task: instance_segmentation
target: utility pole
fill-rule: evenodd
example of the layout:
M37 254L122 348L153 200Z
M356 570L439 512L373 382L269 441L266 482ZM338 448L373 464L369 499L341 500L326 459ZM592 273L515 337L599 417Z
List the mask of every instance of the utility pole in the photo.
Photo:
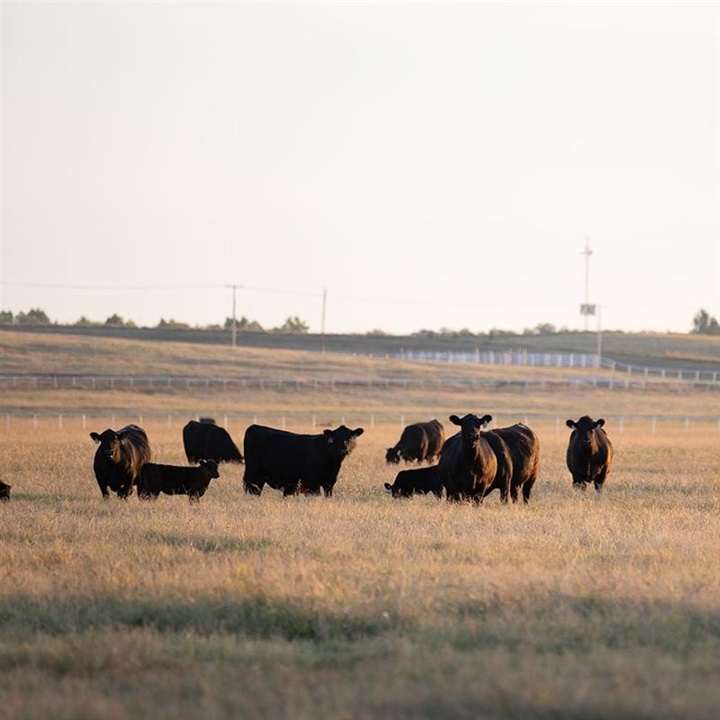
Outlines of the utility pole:
M323 288L322 308L321 325L321 345L322 353L325 353L326 347L325 325L326 317L327 295L327 289Z
M225 286L232 289L232 313L231 342L233 347L237 346L236 345L237 337L237 330L236 307L236 293L238 286L236 284Z
M584 317L585 331L588 331L588 317L591 315L595 315L595 306L589 303L589 260L593 252L590 248L589 243L589 239L586 235L585 242L585 248L580 254L585 256L585 292L584 303L581 305L580 312Z

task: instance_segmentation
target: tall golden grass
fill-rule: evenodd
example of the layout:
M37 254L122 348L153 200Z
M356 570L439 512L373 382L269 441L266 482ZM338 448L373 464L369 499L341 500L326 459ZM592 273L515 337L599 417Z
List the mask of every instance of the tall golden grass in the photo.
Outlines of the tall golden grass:
M398 423L369 427L344 465L333 498L286 498L267 488L259 499L242 493L242 468L225 465L198 506L176 496L149 503L102 499L92 473L93 443L81 426L14 420L0 431L0 479L13 485L11 502L0 505L0 718L353 718L715 718L720 704L720 499L720 434L717 423L648 431L645 426L607 427L616 448L616 463L602 496L574 491L563 459L567 433L548 420L534 424L542 444L542 470L530 505L502 506L496 493L480 508L420 497L404 501L387 498L381 488L397 471L384 463L384 450L398 438ZM145 424L157 462L184 463L180 428L157 419ZM476 398L454 397L452 411L493 411L502 404L475 406ZM241 442L242 427L231 432Z

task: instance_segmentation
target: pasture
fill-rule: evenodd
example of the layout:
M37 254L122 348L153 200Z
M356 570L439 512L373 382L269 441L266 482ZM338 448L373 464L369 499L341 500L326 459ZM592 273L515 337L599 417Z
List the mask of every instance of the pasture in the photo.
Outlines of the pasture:
M425 497L394 501L381 491L396 470L384 465L384 451L398 433L395 425L368 430L344 465L334 498L287 498L267 488L259 499L243 494L240 468L225 466L198 506L182 497L164 497L153 503L101 499L91 468L94 447L84 432L15 424L0 437L3 479L14 485L12 501L1 506L2 550L0 589L0 717L177 718L370 718L583 717L713 718L720 701L720 579L717 427L660 435L627 432L616 439L617 462L603 496L573 491L563 458L566 435L549 426L537 428L543 445L543 468L530 506L501 506L496 492L482 507L454 506ZM183 463L179 429L147 425L156 459L163 462Z
M224 397L217 392L26 391L4 387L0 435L0 479L13 485L11 502L0 504L0 718L293 718L399 718L715 718L720 704L720 498L720 432L717 394L656 389L628 393L569 387L559 392L536 389L508 392L357 389L340 393L261 391ZM161 496L157 502L102 500L91 469L95 448L87 433L106 429L113 414L118 427L143 415L156 462L184 464L181 425L194 415L230 413L230 430L238 444L251 415L270 425L286 412L289 430L308 432L309 413L318 413L318 425L347 414L348 424L366 426L355 452L345 461L332 499L283 496L267 487L259 498L242 491L242 466L224 466L199 504L190 505L186 498ZM541 471L530 505L502 506L496 492L480 507L450 504L428 497L393 501L382 490L399 469L384 464L385 449L397 441L401 412L408 420L438 417L450 433L447 412L491 412L503 425L528 414L541 442ZM616 448L615 465L602 496L573 491L564 456L569 431L551 416L576 417L584 412L608 418L606 428ZM348 373L431 373L434 368L347 360ZM321 373L307 354L274 356L266 361ZM164 362L180 367L187 357L153 351ZM130 346L117 359L130 366L142 353ZM681 422L683 413L714 418ZM27 362L53 364L36 352ZM613 415L628 413L622 431ZM647 415L661 415L651 429Z

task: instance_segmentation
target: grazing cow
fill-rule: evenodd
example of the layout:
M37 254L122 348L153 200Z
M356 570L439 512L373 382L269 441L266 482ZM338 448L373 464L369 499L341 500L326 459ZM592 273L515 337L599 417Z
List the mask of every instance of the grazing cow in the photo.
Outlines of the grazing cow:
M614 452L613 447L604 429L605 420L601 418L596 421L587 416L583 416L576 422L571 419L566 420L566 424L572 431L569 440L566 458L567 466L573 478L573 486L585 490L588 483L593 482L596 492L601 493L607 475L612 468Z
M407 498L411 497L415 494L425 494L432 493L438 498L442 498L442 487L437 465L416 469L402 470L398 472L392 485L386 482L384 486L387 493L394 498Z
M315 435L304 435L252 424L247 428L244 438L245 461L244 488L249 494L260 495L265 484L275 489L282 489L285 496L294 495L299 491L305 494L319 495L322 489L326 497L331 497L342 462L355 447L357 438L364 432L363 427L352 430L343 425L333 430L326 429L323 433Z
M479 504L487 494L496 488L507 496L507 481L504 487L495 479L498 475L498 461L492 446L485 437L483 430L493 417L489 415L481 417L474 414L467 414L462 418L452 414L449 418L452 423L460 426L460 432L448 439L443 445L438 466L438 472L449 501L472 500ZM507 479L507 472L500 475Z
M211 479L219 478L218 463L214 460L199 460L199 466L190 466L190 467L148 463L142 467L138 481L138 495L140 499L156 499L161 492L168 495L187 495L190 502L197 502L205 494Z
M503 439L510 453L511 469L510 494L513 502L517 502L519 491L522 490L524 503L528 503L531 493L539 472L540 462L540 445L536 434L528 427L521 422L507 427L495 429L489 432Z
M243 464L243 456L226 429L202 420L199 422L192 420L183 427L183 442L186 456L189 463L197 463L202 459L212 459L219 463L227 462Z
M398 464L401 459L407 462L415 461L419 463L424 461L433 462L440 453L444 440L444 427L436 418L431 421L415 423L404 428L400 438L395 446L386 450L386 463Z
M12 486L1 481L0 482L0 501L5 502L10 501L10 490Z
M101 433L91 432L90 436L99 446L96 451L93 465L96 478L104 499L109 499L109 490L116 492L119 497L126 498L132 493L133 485L137 484L137 477L143 465L151 460L151 452L147 436L144 430L137 425L131 424L117 431L108 429Z

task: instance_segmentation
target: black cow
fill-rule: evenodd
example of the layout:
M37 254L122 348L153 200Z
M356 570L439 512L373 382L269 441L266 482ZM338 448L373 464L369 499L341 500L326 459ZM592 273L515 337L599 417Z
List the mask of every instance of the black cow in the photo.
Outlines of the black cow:
M91 432L90 436L99 446L96 451L93 465L96 478L104 499L109 499L109 490L116 492L119 497L126 498L131 494L141 468L151 459L151 452L147 436L144 430L137 425L131 424L117 431L108 429L101 433Z
M211 459L219 462L243 463L243 456L226 429L218 426L212 422L202 421L198 422L193 420L189 422L184 426L182 434L185 453L189 463L197 463L202 459Z
M425 461L433 462L440 453L444 440L444 427L436 418L431 421L415 423L407 426L403 429L399 440L394 447L386 449L386 462L396 464L402 459L406 462L416 461L421 462Z
M342 462L355 447L357 438L364 432L363 427L352 430L343 425L333 430L328 430L316 435L304 435L252 424L247 428L244 438L245 463L244 488L249 494L260 495L265 484L275 489L282 489L285 496L294 495L299 491L305 494L319 495L322 489L326 497L331 497Z
M566 420L566 424L572 431L569 440L566 458L567 466L573 478L573 486L585 490L588 483L593 482L596 492L601 492L607 475L612 468L614 453L613 446L604 429L605 420L601 418L596 421L587 416L583 416L576 422L571 419Z
M415 494L425 494L432 493L438 498L442 498L442 487L437 464L429 467L399 471L392 485L386 482L385 487L386 492L394 498L407 498L411 497Z
M10 501L10 490L12 486L1 481L0 482L0 501L5 502Z
M205 494L211 479L219 478L218 463L214 460L199 460L199 466L190 466L190 467L148 463L141 469L138 481L138 496L142 499L157 499L160 493L171 495L187 495L191 502L197 502Z
M540 462L540 445L536 434L528 427L521 422L507 427L495 429L489 432L493 435L499 436L505 443L510 454L511 469L510 493L513 503L518 500L519 491L522 490L524 503L528 502L539 472Z
M489 414L482 417L472 414L466 414L462 419L452 414L449 419L461 428L460 432L448 439L443 445L438 466L439 475L449 501L472 500L480 504L488 493L497 488L506 496L508 491L507 483L503 486L495 480L498 475L498 461L491 445L485 438L486 433L481 431L493 419ZM507 473L500 473L503 477L507 478Z

